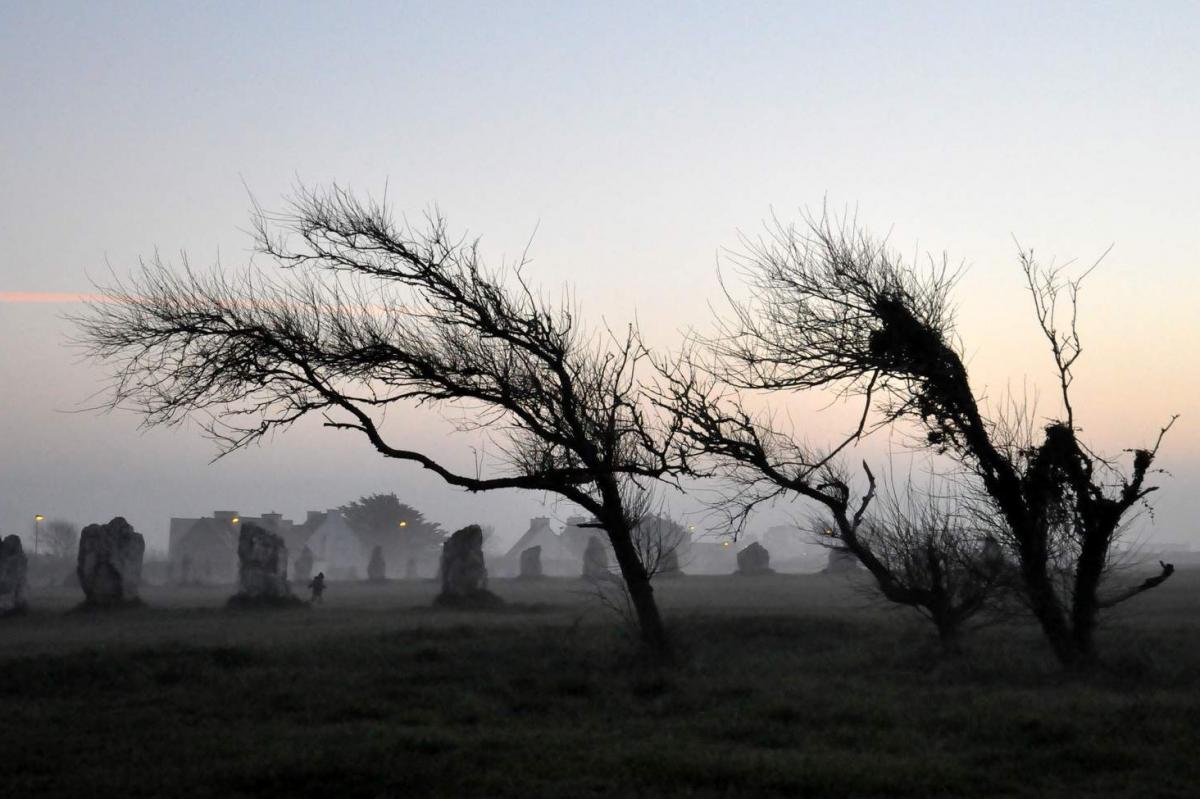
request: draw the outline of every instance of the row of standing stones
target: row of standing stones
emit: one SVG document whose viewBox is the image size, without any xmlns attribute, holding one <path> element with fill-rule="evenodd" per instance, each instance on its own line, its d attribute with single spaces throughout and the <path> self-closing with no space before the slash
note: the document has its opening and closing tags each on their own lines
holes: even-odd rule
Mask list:
<svg viewBox="0 0 1200 799">
<path fill-rule="evenodd" d="M 84 607 L 122 607 L 141 603 L 138 596 L 145 545 L 143 537 L 119 516 L 107 524 L 92 524 L 81 532 L 76 573 L 85 596 Z M 238 592 L 229 601 L 230 606 L 295 605 L 302 603 L 292 592 L 287 576 L 288 552 L 282 538 L 256 525 L 246 524 L 240 532 L 238 544 L 239 572 Z M 444 543 L 440 567 L 442 587 L 434 605 L 452 608 L 493 608 L 503 605 L 503 600 L 488 589 L 486 565 L 482 549 L 483 534 L 479 525 L 471 525 L 452 534 Z M 27 561 L 19 538 L 13 534 L 0 541 L 0 616 L 24 611 L 27 606 Z M 584 552 L 582 576 L 592 580 L 612 579 L 607 552 L 597 537 L 590 538 Z M 737 553 L 738 574 L 751 576 L 772 574 L 769 551 L 756 541 Z M 520 579 L 542 578 L 541 547 L 534 546 L 520 553 Z M 854 555 L 835 549 L 831 551 L 829 571 L 848 571 L 858 568 Z M 682 575 L 675 552 L 666 551 L 654 567 L 660 576 Z M 369 580 L 383 580 L 384 563 L 377 547 L 367 571 Z"/>
<path fill-rule="evenodd" d="M 762 576 L 776 573 L 771 567 L 769 551 L 760 543 L 752 542 L 736 554 L 737 566 L 735 575 L 750 576 Z M 584 550 L 582 577 L 595 580 L 613 577 L 608 564 L 607 552 L 598 538 L 592 537 Z M 519 579 L 534 579 L 543 577 L 540 546 L 533 546 L 520 553 L 519 570 Z M 854 572 L 860 571 L 857 559 L 849 550 L 839 547 L 830 547 L 829 563 L 824 572 L 831 573 Z M 675 550 L 664 550 L 652 565 L 656 576 L 663 577 L 684 576 Z"/>
<path fill-rule="evenodd" d="M 609 566 L 607 550 L 598 537 L 592 537 L 587 542 L 583 555 L 581 576 L 591 581 L 613 579 L 614 576 Z M 545 577 L 541 561 L 542 546 L 533 546 L 520 552 L 518 579 L 527 580 Z M 677 554 L 674 550 L 666 550 L 657 558 L 657 562 L 651 565 L 656 575 L 666 577 L 682 575 Z"/>
<path fill-rule="evenodd" d="M 85 596 L 83 607 L 123 607 L 140 603 L 139 590 L 145 545 L 144 540 L 123 518 L 117 517 L 107 524 L 90 524 L 81 531 L 77 560 L 76 575 Z M 18 536 L 10 535 L 0 542 L 0 614 L 5 615 L 24 612 L 27 608 L 27 559 Z"/>
<path fill-rule="evenodd" d="M 117 517 L 107 524 L 90 524 L 81 532 L 76 573 L 85 597 L 83 608 L 125 607 L 140 604 L 139 591 L 145 544 L 143 536 L 134 531 L 124 518 Z M 292 592 L 287 575 L 288 553 L 283 538 L 255 525 L 247 523 L 240 532 L 238 543 L 239 574 L 238 591 L 229 601 L 231 607 L 280 606 L 303 604 Z M 501 606 L 504 601 L 487 589 L 487 572 L 482 550 L 483 531 L 477 524 L 455 532 L 444 544 L 441 563 L 442 589 L 434 604 L 455 608 L 484 608 Z M 28 607 L 27 560 L 19 537 L 11 535 L 0 541 L 0 615 L 24 612 Z M 370 579 L 383 579 L 383 564 L 380 556 L 373 557 L 367 573 Z"/>
</svg>

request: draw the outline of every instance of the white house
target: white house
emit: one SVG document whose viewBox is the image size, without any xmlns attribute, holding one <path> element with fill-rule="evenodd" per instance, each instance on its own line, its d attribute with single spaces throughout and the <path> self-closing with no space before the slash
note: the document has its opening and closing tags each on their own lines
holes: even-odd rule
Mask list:
<svg viewBox="0 0 1200 799">
<path fill-rule="evenodd" d="M 327 510 L 322 521 L 304 543 L 313 555 L 313 575 L 322 571 L 327 579 L 361 579 L 365 577 L 371 552 L 370 548 L 351 527 L 338 509 Z"/>
</svg>

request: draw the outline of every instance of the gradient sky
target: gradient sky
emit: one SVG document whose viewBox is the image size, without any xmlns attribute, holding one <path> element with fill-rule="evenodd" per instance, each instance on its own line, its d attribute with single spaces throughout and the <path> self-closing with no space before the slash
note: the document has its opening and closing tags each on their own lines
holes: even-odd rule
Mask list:
<svg viewBox="0 0 1200 799">
<path fill-rule="evenodd" d="M 654 342 L 669 347 L 688 324 L 704 327 L 721 251 L 773 213 L 787 220 L 803 207 L 849 207 L 904 252 L 944 251 L 969 265 L 958 295 L 962 335 L 977 385 L 997 397 L 1006 387 L 1041 386 L 1044 412 L 1054 413 L 1050 363 L 1021 287 L 1013 236 L 1047 258 L 1090 260 L 1116 245 L 1084 290 L 1081 324 L 1087 350 L 1078 367 L 1077 408 L 1088 437 L 1109 454 L 1148 443 L 1172 413 L 1183 414 L 1160 454 L 1165 476 L 1156 521 L 1142 532 L 1163 540 L 1196 540 L 1200 467 L 1197 300 L 1200 296 L 1199 5 L 1181 4 L 861 3 L 45 3 L 0 1 L 0 531 L 28 535 L 35 512 L 86 523 L 124 514 L 160 548 L 170 515 L 196 515 L 220 508 L 298 516 L 376 491 L 395 491 L 451 528 L 479 519 L 514 539 L 532 514 L 572 512 L 520 493 L 474 497 L 448 489 L 410 465 L 385 462 L 354 437 L 305 425 L 261 447 L 208 465 L 215 450 L 191 428 L 139 432 L 137 416 L 82 412 L 104 373 L 66 345 L 71 295 L 155 252 L 236 267 L 247 258 L 247 186 L 269 208 L 295 183 L 340 181 L 367 193 L 387 189 L 396 209 L 416 214 L 436 202 L 456 226 L 480 235 L 489 258 L 514 258 L 533 234 L 531 274 L 546 287 L 573 286 L 588 317 L 620 324 L 636 315 Z M 471 463 L 470 441 L 446 438 L 438 420 L 400 412 L 392 430 L 464 467 Z M 814 442 L 834 433 L 833 418 L 806 415 L 803 425 Z"/>
</svg>

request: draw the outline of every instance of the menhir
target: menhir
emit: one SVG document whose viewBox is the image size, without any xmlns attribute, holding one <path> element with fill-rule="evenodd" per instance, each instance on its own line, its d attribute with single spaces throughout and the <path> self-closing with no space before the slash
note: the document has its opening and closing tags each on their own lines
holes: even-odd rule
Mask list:
<svg viewBox="0 0 1200 799">
<path fill-rule="evenodd" d="M 10 535 L 0 541 L 0 615 L 5 615 L 21 613 L 27 609 L 27 559 L 22 547 L 21 539 L 15 535 Z"/>
<path fill-rule="evenodd" d="M 139 591 L 145 544 L 143 536 L 135 531 L 123 517 L 116 517 L 106 524 L 92 524 L 84 527 L 80 535 L 76 571 L 80 585 L 85 595 L 85 605 L 107 607 L 139 602 Z"/>
<path fill-rule="evenodd" d="M 286 545 L 281 537 L 255 524 L 244 524 L 240 530 L 238 542 L 239 576 L 239 590 L 237 595 L 230 600 L 230 604 L 293 603 L 300 602 L 292 595 L 287 576 L 288 555 Z"/>
<path fill-rule="evenodd" d="M 455 532 L 443 544 L 440 568 L 442 585 L 441 592 L 435 600 L 435 605 L 447 607 L 468 609 L 494 607 L 503 604 L 503 600 L 487 589 L 487 571 L 482 549 L 482 529 L 477 525 L 471 525 Z"/>
</svg>

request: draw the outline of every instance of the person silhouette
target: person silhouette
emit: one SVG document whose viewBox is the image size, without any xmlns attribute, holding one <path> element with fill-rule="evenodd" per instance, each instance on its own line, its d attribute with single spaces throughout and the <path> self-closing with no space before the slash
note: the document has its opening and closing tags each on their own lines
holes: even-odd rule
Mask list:
<svg viewBox="0 0 1200 799">
<path fill-rule="evenodd" d="M 319 572 L 311 581 L 308 586 L 311 591 L 311 596 L 310 603 L 316 603 L 321 602 L 325 586 L 325 578 L 323 572 Z"/>
</svg>

